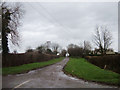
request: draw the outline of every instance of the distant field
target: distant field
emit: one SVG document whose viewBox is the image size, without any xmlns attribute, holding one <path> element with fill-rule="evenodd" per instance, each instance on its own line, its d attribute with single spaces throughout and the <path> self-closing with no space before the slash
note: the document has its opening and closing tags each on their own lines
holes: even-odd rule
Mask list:
<svg viewBox="0 0 120 90">
<path fill-rule="evenodd" d="M 77 77 L 80 78 L 87 80 L 99 82 L 105 83 L 109 84 L 120 85 L 120 74 L 110 71 L 102 69 L 92 64 L 91 64 L 84 59 L 82 58 L 70 58 L 69 62 L 67 64 L 64 69 L 65 72 Z"/>
<path fill-rule="evenodd" d="M 42 67 L 56 63 L 64 59 L 62 56 L 61 58 L 59 58 L 47 61 L 43 62 L 36 63 L 26 64 L 20 66 L 10 67 L 2 68 L 2 74 L 5 75 L 12 74 L 23 73 L 29 71 L 33 69 L 41 68 Z"/>
</svg>

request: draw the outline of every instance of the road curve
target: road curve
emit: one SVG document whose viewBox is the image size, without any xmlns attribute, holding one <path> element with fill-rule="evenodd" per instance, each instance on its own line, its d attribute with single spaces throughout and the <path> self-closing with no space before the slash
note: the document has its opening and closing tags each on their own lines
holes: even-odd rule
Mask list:
<svg viewBox="0 0 120 90">
<path fill-rule="evenodd" d="M 23 74 L 12 75 L 4 76 L 2 78 L 3 82 L 2 84 L 3 88 L 117 88 L 112 86 L 99 84 L 92 82 L 86 82 L 83 80 L 72 77 L 65 74 L 64 73 L 62 70 L 65 65 L 69 60 L 69 58 L 66 58 L 60 62 L 43 68 L 35 70 L 33 70 L 27 73 Z"/>
</svg>

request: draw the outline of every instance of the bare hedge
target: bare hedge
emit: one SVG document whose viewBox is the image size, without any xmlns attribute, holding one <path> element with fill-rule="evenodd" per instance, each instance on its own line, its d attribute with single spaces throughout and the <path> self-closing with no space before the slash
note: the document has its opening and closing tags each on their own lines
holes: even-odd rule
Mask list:
<svg viewBox="0 0 120 90">
<path fill-rule="evenodd" d="M 37 52 L 32 53 L 34 52 L 30 52 L 28 53 L 14 54 L 8 54 L 3 58 L 2 59 L 2 66 L 5 67 L 13 66 L 17 66 L 30 63 L 39 62 L 47 61 L 58 57 L 59 56 L 46 54 L 41 54 Z"/>
<path fill-rule="evenodd" d="M 115 72 L 120 73 L 120 55 L 106 55 L 104 56 L 86 56 L 85 58 L 91 63 L 103 69 L 105 68 L 105 69 L 114 71 Z"/>
</svg>

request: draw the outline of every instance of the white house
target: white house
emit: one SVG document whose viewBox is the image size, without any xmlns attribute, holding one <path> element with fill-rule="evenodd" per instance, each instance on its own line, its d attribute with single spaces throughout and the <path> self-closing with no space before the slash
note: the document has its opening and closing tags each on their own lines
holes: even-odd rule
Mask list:
<svg viewBox="0 0 120 90">
<path fill-rule="evenodd" d="M 66 54 L 66 57 L 70 56 L 69 55 L 68 51 Z"/>
</svg>

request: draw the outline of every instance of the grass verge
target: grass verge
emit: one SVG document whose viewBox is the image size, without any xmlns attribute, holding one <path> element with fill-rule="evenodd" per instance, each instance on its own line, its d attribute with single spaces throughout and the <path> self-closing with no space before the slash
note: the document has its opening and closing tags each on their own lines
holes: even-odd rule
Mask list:
<svg viewBox="0 0 120 90">
<path fill-rule="evenodd" d="M 62 56 L 61 58 L 59 58 L 47 61 L 43 62 L 34 63 L 26 64 L 18 66 L 12 67 L 8 67 L 2 68 L 2 75 L 14 74 L 27 72 L 31 70 L 44 67 L 58 62 L 64 59 L 63 58 Z"/>
<path fill-rule="evenodd" d="M 120 74 L 107 70 L 102 69 L 88 62 L 83 58 L 70 58 L 70 59 L 64 68 L 64 71 L 67 73 L 73 75 L 71 76 L 75 76 L 82 79 L 87 80 L 93 81 L 95 82 L 99 82 L 107 84 L 118 85 L 120 85 Z"/>
</svg>

